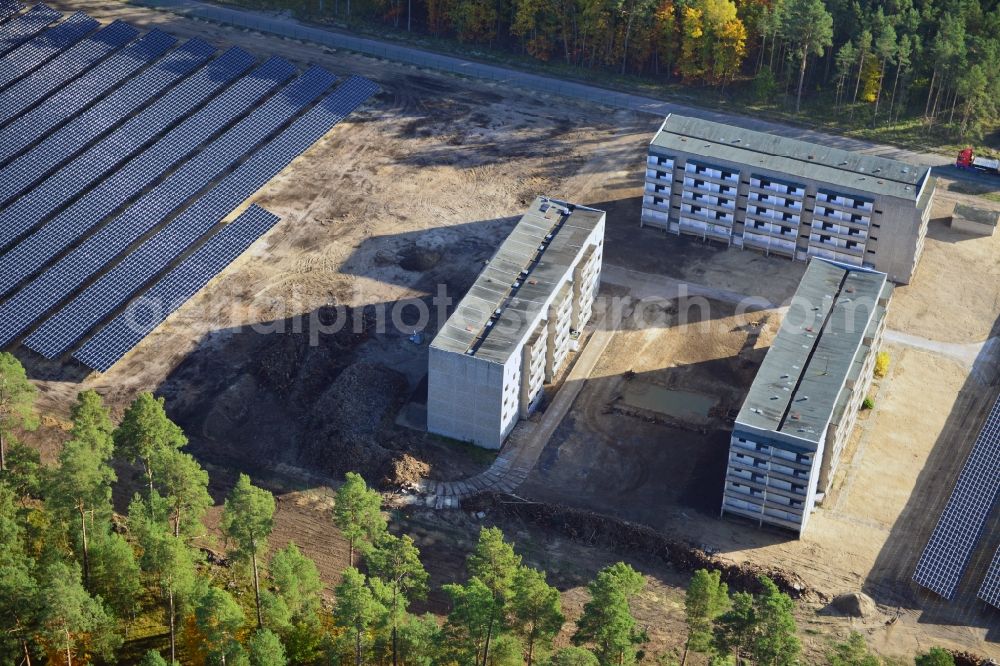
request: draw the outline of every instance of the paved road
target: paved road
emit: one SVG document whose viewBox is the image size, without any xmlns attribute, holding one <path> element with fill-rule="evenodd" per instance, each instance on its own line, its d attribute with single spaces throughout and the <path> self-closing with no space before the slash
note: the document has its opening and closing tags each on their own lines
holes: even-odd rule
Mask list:
<svg viewBox="0 0 1000 666">
<path fill-rule="evenodd" d="M 353 51 L 394 61 L 519 87 L 545 93 L 556 94 L 609 106 L 662 117 L 670 113 L 696 116 L 754 130 L 807 140 L 830 146 L 903 160 L 913 164 L 932 166 L 939 175 L 952 179 L 1000 187 L 1000 179 L 974 172 L 955 169 L 953 157 L 927 152 L 917 152 L 772 122 L 747 116 L 710 110 L 607 89 L 583 83 L 563 80 L 432 52 L 409 46 L 391 43 L 325 28 L 305 25 L 291 18 L 214 5 L 194 0 L 131 0 L 135 3 L 175 13 L 315 43 L 325 47 Z"/>
</svg>

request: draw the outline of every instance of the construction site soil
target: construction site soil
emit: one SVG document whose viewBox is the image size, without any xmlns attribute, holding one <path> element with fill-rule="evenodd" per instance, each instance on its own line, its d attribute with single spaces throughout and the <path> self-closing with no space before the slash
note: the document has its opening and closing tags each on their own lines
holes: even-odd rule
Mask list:
<svg viewBox="0 0 1000 666">
<path fill-rule="evenodd" d="M 486 521 L 503 527 L 529 561 L 550 571 L 572 620 L 586 600 L 585 583 L 603 564 L 625 557 L 647 573 L 650 580 L 635 609 L 651 636 L 650 655 L 670 651 L 683 641 L 683 592 L 692 566 L 722 566 L 736 586 L 752 586 L 756 573 L 767 572 L 800 597 L 797 613 L 809 663 L 819 662 L 830 643 L 856 628 L 882 654 L 903 657 L 936 643 L 999 658 L 1000 616 L 975 603 L 967 585 L 954 605 L 920 594 L 908 578 L 998 385 L 993 361 L 1000 296 L 1000 239 L 960 238 L 936 220 L 914 284 L 897 290 L 889 315 L 890 374 L 875 388 L 876 407 L 862 418 L 839 478 L 802 540 L 717 518 L 729 428 L 805 265 L 639 228 L 645 148 L 660 119 L 510 89 L 116 3 L 62 0 L 56 6 L 212 42 L 373 78 L 383 91 L 251 198 L 283 218 L 277 228 L 105 375 L 19 353 L 40 389 L 40 409 L 55 417 L 30 438 L 51 460 L 77 391 L 90 387 L 102 392 L 116 417 L 139 391 L 156 391 L 191 438 L 191 449 L 209 468 L 218 505 L 240 470 L 279 495 L 272 549 L 294 540 L 316 561 L 330 586 L 346 565 L 346 546 L 331 522 L 333 488 L 345 470 L 358 470 L 391 493 L 422 478 L 457 480 L 485 469 L 493 454 L 394 424 L 398 409 L 420 386 L 426 373 L 427 345 L 441 321 L 434 299 L 441 286 L 454 301 L 461 297 L 528 203 L 540 193 L 608 211 L 603 295 L 642 298 L 667 294 L 622 323 L 516 498 L 483 498 Z M 468 511 L 394 510 L 393 528 L 414 535 L 436 583 L 455 581 L 482 522 Z M 827 608 L 833 597 L 865 591 L 877 606 L 867 617 L 851 617 Z M 119 503 L 127 503 L 133 470 L 123 469 Z M 945 217 L 958 194 L 941 198 L 934 217 Z M 677 284 L 697 286 L 697 297 L 677 298 Z M 444 611 L 444 599 L 432 595 L 425 608 Z M 214 507 L 207 522 L 215 535 L 220 506 Z M 756 297 L 750 307 L 739 307 L 740 294 Z M 217 537 L 202 544 L 218 551 Z"/>
</svg>

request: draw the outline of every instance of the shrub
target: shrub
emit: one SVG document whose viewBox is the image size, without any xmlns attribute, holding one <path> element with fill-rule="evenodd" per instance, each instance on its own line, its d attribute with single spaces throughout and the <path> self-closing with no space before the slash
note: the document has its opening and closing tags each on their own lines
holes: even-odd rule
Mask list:
<svg viewBox="0 0 1000 666">
<path fill-rule="evenodd" d="M 875 404 L 874 399 L 870 396 L 866 396 L 863 401 L 862 405 L 862 409 L 866 410 L 870 410 L 874 408 Z"/>
<path fill-rule="evenodd" d="M 924 654 L 918 655 L 915 660 L 916 666 L 954 666 L 955 662 L 954 658 L 951 653 L 944 649 L 939 647 L 934 647 Z"/>
<path fill-rule="evenodd" d="M 889 352 L 879 351 L 876 356 L 874 371 L 875 376 L 881 378 L 885 377 L 888 371 L 890 361 Z"/>
</svg>

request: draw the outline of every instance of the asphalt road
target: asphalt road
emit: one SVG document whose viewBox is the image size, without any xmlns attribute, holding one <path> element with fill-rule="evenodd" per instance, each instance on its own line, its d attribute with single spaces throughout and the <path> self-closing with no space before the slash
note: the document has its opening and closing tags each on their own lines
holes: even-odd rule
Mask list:
<svg viewBox="0 0 1000 666">
<path fill-rule="evenodd" d="M 1000 177 L 957 169 L 952 157 L 930 152 L 918 152 L 773 122 L 744 115 L 722 112 L 611 90 L 574 81 L 567 81 L 499 66 L 476 62 L 400 44 L 386 42 L 334 30 L 306 25 L 286 16 L 267 14 L 190 0 L 132 0 L 137 4 L 189 16 L 311 42 L 330 48 L 347 50 L 418 66 L 496 82 L 551 94 L 556 94 L 609 106 L 662 117 L 670 113 L 696 116 L 749 129 L 901 160 L 914 164 L 933 167 L 938 175 L 946 178 L 1000 188 Z"/>
</svg>

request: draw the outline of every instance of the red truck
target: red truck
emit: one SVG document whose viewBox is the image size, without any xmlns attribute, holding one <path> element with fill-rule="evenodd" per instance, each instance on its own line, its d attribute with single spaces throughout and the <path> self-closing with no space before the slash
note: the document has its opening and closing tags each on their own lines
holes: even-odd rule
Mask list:
<svg viewBox="0 0 1000 666">
<path fill-rule="evenodd" d="M 1000 159 L 980 157 L 975 155 L 972 148 L 966 148 L 960 152 L 956 161 L 956 167 L 963 169 L 972 169 L 985 172 L 994 175 L 1000 175 Z"/>
</svg>

